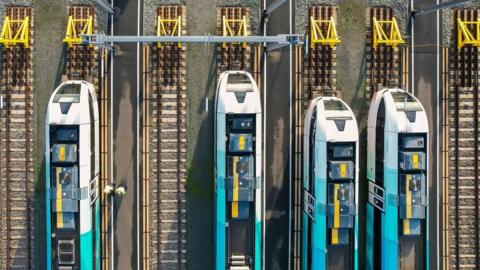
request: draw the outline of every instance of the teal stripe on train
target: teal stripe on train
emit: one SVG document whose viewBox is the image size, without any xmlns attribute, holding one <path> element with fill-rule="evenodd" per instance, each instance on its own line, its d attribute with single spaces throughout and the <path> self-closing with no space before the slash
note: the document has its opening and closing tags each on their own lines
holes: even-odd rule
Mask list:
<svg viewBox="0 0 480 270">
<path fill-rule="evenodd" d="M 96 259 L 96 265 L 95 269 L 98 270 L 100 270 L 101 258 L 100 250 L 101 248 L 100 241 L 101 243 L 100 234 L 101 236 L 100 221 L 101 221 L 100 218 L 101 218 L 100 213 L 100 203 L 98 198 L 95 203 L 95 211 L 96 219 L 95 217 L 96 222 L 95 227 L 95 232 L 96 240 L 95 238 L 96 244 L 95 242 L 96 248 L 96 255 L 95 261 Z"/>
<path fill-rule="evenodd" d="M 51 270 L 52 268 L 52 264 L 51 235 L 51 215 L 50 190 L 50 167 L 49 162 L 46 162 L 46 179 L 45 200 L 46 208 L 45 206 L 46 218 L 46 236 L 45 234 L 46 240 L 46 270 Z"/>
<path fill-rule="evenodd" d="M 93 241 L 92 230 L 80 235 L 80 269 L 83 270 L 93 270 L 93 244 L 92 239 Z"/>
<path fill-rule="evenodd" d="M 255 256 L 254 261 L 255 261 L 254 265 L 254 269 L 257 270 L 262 270 L 261 265 L 262 265 L 261 261 L 262 255 L 261 257 L 262 237 L 262 224 L 261 220 L 256 220 L 255 227 Z M 257 199 L 256 197 L 257 201 L 258 203 L 258 197 Z"/>
<path fill-rule="evenodd" d="M 382 233 L 382 259 L 381 261 L 382 269 L 390 269 L 392 265 L 398 265 L 398 257 L 399 253 L 398 246 L 398 207 L 395 201 L 392 201 L 390 197 L 398 195 L 398 169 L 392 169 L 385 166 L 384 168 L 384 172 L 385 200 L 385 213 L 381 215 L 382 223 L 381 229 Z"/>
<path fill-rule="evenodd" d="M 226 212 L 226 196 L 224 183 L 225 175 L 225 151 L 217 150 L 217 165 L 216 192 L 215 201 L 216 207 L 215 238 L 215 263 L 216 265 L 215 269 L 220 270 L 224 270 L 226 262 L 226 252 L 225 248 L 226 242 L 225 228 Z"/>
</svg>

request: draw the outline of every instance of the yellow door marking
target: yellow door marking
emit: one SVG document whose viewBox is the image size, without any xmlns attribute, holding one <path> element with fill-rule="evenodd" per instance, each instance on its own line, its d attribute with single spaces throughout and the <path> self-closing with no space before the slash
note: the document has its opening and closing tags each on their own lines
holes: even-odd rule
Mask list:
<svg viewBox="0 0 480 270">
<path fill-rule="evenodd" d="M 339 184 L 334 184 L 334 228 L 338 228 L 340 225 L 340 214 L 339 216 L 340 209 L 338 197 Z"/>
<path fill-rule="evenodd" d="M 346 175 L 347 167 L 345 163 L 341 163 L 340 166 L 340 175 L 342 178 L 346 178 Z"/>
<path fill-rule="evenodd" d="M 232 218 L 234 218 L 238 217 L 238 202 L 236 201 L 232 201 L 231 205 L 232 209 Z"/>
<path fill-rule="evenodd" d="M 419 159 L 418 154 L 413 154 L 412 159 L 412 164 L 413 162 L 412 166 L 414 169 L 418 169 L 419 167 Z"/>
<path fill-rule="evenodd" d="M 233 190 L 232 209 L 232 217 L 238 217 L 238 178 L 237 167 L 238 157 L 233 157 Z"/>
<path fill-rule="evenodd" d="M 239 138 L 239 140 L 238 144 L 239 150 L 245 150 L 245 137 L 242 135 L 240 135 Z"/>
<path fill-rule="evenodd" d="M 404 219 L 403 223 L 404 233 L 405 235 L 409 235 L 410 233 L 410 228 L 409 219 Z"/>
<path fill-rule="evenodd" d="M 61 161 L 65 161 L 65 145 L 61 145 L 59 148 L 59 160 Z"/>
<path fill-rule="evenodd" d="M 334 228 L 332 230 L 332 244 L 338 244 L 338 229 Z"/>
<path fill-rule="evenodd" d="M 407 219 L 412 217 L 411 200 L 411 195 L 412 195 L 409 187 L 410 183 L 410 181 L 412 177 L 410 174 L 406 174 L 406 217 Z"/>
<path fill-rule="evenodd" d="M 56 168 L 56 205 L 57 215 L 56 213 L 57 221 L 57 228 L 63 228 L 64 226 L 63 221 L 62 202 L 62 186 L 60 182 L 60 178 L 61 168 Z"/>
</svg>

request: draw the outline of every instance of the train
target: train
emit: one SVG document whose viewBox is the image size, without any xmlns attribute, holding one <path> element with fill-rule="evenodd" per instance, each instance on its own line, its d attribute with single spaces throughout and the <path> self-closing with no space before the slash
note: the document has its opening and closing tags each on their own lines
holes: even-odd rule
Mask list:
<svg viewBox="0 0 480 270">
<path fill-rule="evenodd" d="M 428 203 L 428 153 L 427 148 L 429 140 L 427 115 L 421 103 L 411 94 L 401 89 L 395 88 L 385 88 L 380 91 L 376 92 L 371 101 L 368 114 L 367 147 L 367 166 L 368 200 L 366 208 L 366 269 L 429 269 Z"/>
<path fill-rule="evenodd" d="M 45 129 L 45 166 L 46 179 L 45 183 L 46 213 L 46 269 L 75 269 L 83 270 L 100 269 L 100 220 L 99 185 L 99 111 L 96 93 L 94 87 L 91 83 L 81 80 L 70 80 L 62 83 L 56 88 L 50 97 L 46 114 Z"/>
<path fill-rule="evenodd" d="M 214 236 L 215 250 L 215 269 L 220 270 L 226 269 L 233 270 L 260 270 L 262 266 L 263 233 L 262 224 L 263 217 L 262 206 L 263 201 L 262 182 L 262 111 L 259 90 L 256 83 L 251 74 L 245 71 L 226 71 L 220 74 L 216 91 L 215 114 L 215 214 Z"/>
<path fill-rule="evenodd" d="M 356 119 L 350 108 L 340 99 L 336 97 L 316 97 L 310 103 L 306 114 L 303 138 L 303 192 L 302 231 L 301 265 L 303 270 L 337 269 L 358 269 L 358 201 L 359 183 L 358 179 L 359 137 Z"/>
</svg>

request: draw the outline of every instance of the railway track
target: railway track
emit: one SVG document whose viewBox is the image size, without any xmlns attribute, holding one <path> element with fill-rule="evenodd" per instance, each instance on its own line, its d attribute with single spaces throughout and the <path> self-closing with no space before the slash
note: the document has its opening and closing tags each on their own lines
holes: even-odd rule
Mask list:
<svg viewBox="0 0 480 270">
<path fill-rule="evenodd" d="M 148 189 L 149 203 L 149 214 L 144 214 L 144 225 L 147 221 L 149 225 L 143 227 L 149 231 L 144 236 L 150 243 L 147 257 L 150 261 L 149 266 L 153 269 L 186 269 L 186 196 L 185 192 L 186 170 L 186 117 L 185 50 L 185 43 L 180 46 L 176 44 L 163 44 L 159 47 L 152 46 L 150 55 L 150 71 L 151 89 L 149 95 L 149 109 L 150 115 L 145 124 L 150 124 L 149 138 L 146 139 L 150 146 L 148 163 L 143 165 L 150 170 L 144 177 L 150 177 Z M 160 6 L 157 11 L 157 15 L 163 18 L 173 18 L 182 17 L 182 35 L 185 35 L 186 9 L 182 6 Z M 165 23 L 168 32 L 174 28 L 174 23 Z"/>
<path fill-rule="evenodd" d="M 480 269 L 480 223 L 479 218 L 480 208 L 479 188 L 480 183 L 479 142 L 480 131 L 479 106 L 479 66 L 480 56 L 478 48 L 470 46 L 465 46 L 458 50 L 455 44 L 449 51 L 449 57 L 448 61 L 449 75 L 447 92 L 448 104 L 446 118 L 448 122 L 448 138 L 447 143 L 448 151 L 443 156 L 448 162 L 448 183 L 447 190 L 448 206 L 446 215 L 448 219 L 444 225 L 448 227 L 447 243 L 448 251 L 445 263 L 447 269 Z M 470 21 L 476 21 L 480 12 L 476 10 L 454 10 L 454 22 L 459 18 Z M 453 39 L 456 40 L 456 32 Z"/>
<path fill-rule="evenodd" d="M 378 20 L 391 20 L 394 14 L 392 8 L 380 7 L 372 7 L 367 10 L 367 20 L 366 49 L 367 53 L 366 58 L 366 96 L 369 100 L 376 91 L 380 90 L 380 86 L 400 86 L 401 80 L 402 78 L 406 83 L 408 78 L 403 76 L 405 73 L 400 71 L 401 58 L 400 57 L 400 49 L 381 44 L 374 49 L 373 46 L 373 20 L 374 16 Z M 385 32 L 387 33 L 391 30 L 387 27 Z M 402 65 L 405 69 L 408 66 Z"/>
<path fill-rule="evenodd" d="M 1 260 L 0 269 L 30 269 L 35 263 L 34 238 L 33 175 L 33 102 L 34 94 L 32 86 L 33 79 L 32 72 L 32 62 L 33 10 L 28 7 L 7 7 L 6 14 L 12 19 L 24 19 L 26 15 L 30 17 L 30 43 L 28 49 L 20 45 L 3 48 L 2 55 L 1 94 L 4 99 L 4 107 L 1 112 L 1 160 L 0 164 L 1 172 L 0 180 L 1 188 L 1 212 L 2 216 L 1 223 Z"/>
<path fill-rule="evenodd" d="M 296 84 L 295 89 L 295 129 L 294 152 L 295 157 L 294 174 L 294 206 L 293 239 L 293 269 L 301 269 L 301 247 L 302 243 L 301 234 L 303 203 L 303 185 L 302 181 L 303 169 L 303 160 L 302 156 L 303 146 L 303 123 L 307 107 L 310 100 L 319 96 L 337 96 L 341 93 L 337 91 L 336 82 L 336 47 L 332 48 L 328 45 L 315 44 L 313 48 L 309 47 L 307 55 L 301 47 L 295 47 L 295 80 Z M 337 17 L 337 6 L 310 6 L 308 19 L 309 23 L 305 33 L 310 33 L 310 16 L 317 20 L 327 20 L 333 17 L 336 23 Z M 322 33 L 326 33 L 325 25 L 321 25 L 321 29 Z"/>
<path fill-rule="evenodd" d="M 247 43 L 247 46 L 241 46 L 244 44 L 238 43 L 228 43 L 223 46 L 223 44 L 217 47 L 217 65 L 218 63 L 217 73 L 219 74 L 224 71 L 229 70 L 243 70 L 252 72 L 252 48 Z M 236 35 L 245 26 L 247 35 L 250 35 L 250 9 L 245 7 L 219 7 L 217 10 L 217 31 L 221 36 L 223 33 L 223 19 L 224 17 L 229 20 L 240 20 L 245 17 L 246 19 L 246 24 L 242 26 L 242 23 L 233 21 L 229 23 L 230 31 Z M 253 50 L 258 54 L 259 50 Z"/>
<path fill-rule="evenodd" d="M 303 68 L 304 88 L 303 92 L 307 102 L 311 99 L 319 96 L 328 95 L 326 96 L 336 95 L 336 46 L 333 48 L 327 45 L 315 44 L 313 48 L 311 46 L 308 50 L 308 54 L 304 55 Z M 336 6 L 311 6 L 309 10 L 309 15 L 308 19 L 309 23 L 307 33 L 310 33 L 311 26 L 310 17 L 315 19 L 328 20 L 333 16 L 335 23 L 337 18 L 337 10 Z M 322 33 L 327 33 L 326 25 L 322 23 L 321 28 Z M 305 104 L 305 109 L 308 104 Z"/>
<path fill-rule="evenodd" d="M 109 255 L 110 243 L 109 239 L 110 205 L 107 198 L 102 191 L 104 190 L 106 184 L 110 182 L 109 165 L 109 96 L 108 90 L 109 88 L 108 73 L 108 57 L 109 53 L 106 49 L 100 50 L 96 47 L 85 46 L 76 44 L 71 47 L 66 47 L 66 60 L 63 80 L 84 80 L 93 84 L 97 94 L 97 98 L 99 102 L 100 124 L 100 187 L 101 213 L 101 243 L 102 247 L 101 252 L 101 265 L 102 269 L 109 269 Z M 97 33 L 97 23 L 95 10 L 93 6 L 85 5 L 79 5 L 68 7 L 68 15 L 76 19 L 84 19 L 93 18 L 93 31 Z M 75 28 L 77 33 L 81 33 L 85 23 L 76 23 Z M 100 67 L 100 59 L 103 58 L 104 67 Z"/>
<path fill-rule="evenodd" d="M 99 71 L 98 62 L 98 48 L 91 46 L 75 45 L 72 47 L 67 46 L 66 69 L 66 75 L 68 79 L 81 79 L 86 80 L 94 84 L 94 85 L 97 90 L 97 94 L 99 94 L 99 82 L 98 77 Z M 94 8 L 91 6 L 70 6 L 69 8 L 68 15 L 78 19 L 88 19 L 90 16 L 93 17 L 93 27 L 95 32 L 97 27 Z M 76 23 L 76 32 L 81 33 L 84 24 L 80 23 Z"/>
</svg>

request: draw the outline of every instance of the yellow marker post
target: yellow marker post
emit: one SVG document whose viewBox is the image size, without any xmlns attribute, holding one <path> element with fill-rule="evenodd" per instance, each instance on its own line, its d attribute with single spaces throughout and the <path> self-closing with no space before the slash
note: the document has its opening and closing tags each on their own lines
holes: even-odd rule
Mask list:
<svg viewBox="0 0 480 270">
<path fill-rule="evenodd" d="M 238 217 L 238 180 L 237 165 L 238 157 L 233 157 L 233 190 L 232 209 L 232 218 L 234 218 Z"/>
<path fill-rule="evenodd" d="M 61 168 L 56 168 L 56 208 L 57 214 L 56 212 L 57 222 L 57 228 L 63 228 L 64 226 L 63 221 L 62 202 L 62 186 L 60 182 L 60 180 Z"/>
</svg>

